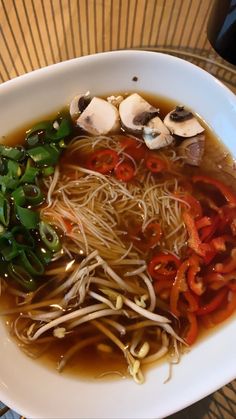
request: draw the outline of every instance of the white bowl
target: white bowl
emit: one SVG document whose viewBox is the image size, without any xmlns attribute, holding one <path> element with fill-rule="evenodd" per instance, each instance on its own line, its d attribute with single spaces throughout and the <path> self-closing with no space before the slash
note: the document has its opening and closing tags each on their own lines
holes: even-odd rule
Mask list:
<svg viewBox="0 0 236 419">
<path fill-rule="evenodd" d="M 50 370 L 25 356 L 11 339 L 5 329 L 3 322 L 0 322 L 0 400 L 26 417 L 40 418 L 162 418 L 191 404 L 211 393 L 235 378 L 236 374 L 235 349 L 236 345 L 236 324 L 232 320 L 195 345 L 189 354 L 184 356 L 179 365 L 174 367 L 172 379 L 167 383 L 163 384 L 168 372 L 168 366 L 164 364 L 150 370 L 143 385 L 137 385 L 130 379 L 111 382 L 104 382 L 71 378 Z M 235 156 L 236 154 L 236 97 L 218 81 L 206 72 L 189 63 L 174 57 L 157 53 L 136 51 L 119 51 L 80 58 L 41 69 L 8 82 L 0 86 L 0 136 L 5 135 L 28 122 L 44 117 L 66 105 L 76 93 L 90 91 L 96 95 L 124 91 L 144 91 L 163 96 L 184 104 L 196 111 L 212 128 Z M 139 81 L 132 81 L 135 75 Z"/>
</svg>

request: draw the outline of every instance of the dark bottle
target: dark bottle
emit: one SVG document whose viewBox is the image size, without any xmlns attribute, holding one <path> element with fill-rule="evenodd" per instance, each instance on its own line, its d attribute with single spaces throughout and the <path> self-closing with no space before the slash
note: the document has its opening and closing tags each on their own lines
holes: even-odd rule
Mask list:
<svg viewBox="0 0 236 419">
<path fill-rule="evenodd" d="M 208 23 L 207 32 L 208 38 L 212 46 L 220 56 L 232 64 L 236 65 L 236 0 L 215 0 L 212 9 Z"/>
</svg>

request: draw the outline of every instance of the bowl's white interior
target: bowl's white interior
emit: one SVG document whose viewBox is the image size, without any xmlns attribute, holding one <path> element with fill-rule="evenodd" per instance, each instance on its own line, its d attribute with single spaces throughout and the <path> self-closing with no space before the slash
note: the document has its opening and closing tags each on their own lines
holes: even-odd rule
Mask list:
<svg viewBox="0 0 236 419">
<path fill-rule="evenodd" d="M 147 418 L 163 417 L 190 404 L 215 390 L 233 379 L 236 374 L 235 350 L 236 342 L 236 323 L 232 321 L 196 345 L 188 355 L 184 356 L 180 364 L 174 368 L 173 377 L 167 384 L 163 384 L 168 372 L 168 366 L 164 365 L 151 370 L 147 375 L 145 384 L 139 387 L 130 380 L 124 380 L 112 382 L 88 381 L 65 377 L 47 369 L 26 357 L 18 349 L 8 336 L 2 323 L 0 323 L 1 344 L 0 349 L 0 399 L 26 417 L 59 417 Z M 76 59 L 40 70 L 6 83 L 0 86 L 0 137 L 33 120 L 42 118 L 66 105 L 76 93 L 89 91 L 93 94 L 103 94 L 122 91 L 144 91 L 167 97 L 190 107 L 203 117 L 232 152 L 236 156 L 236 100 L 234 95 L 206 72 L 182 60 L 162 54 L 133 51 L 120 51 Z M 134 76 L 138 77 L 137 83 L 132 80 Z"/>
</svg>

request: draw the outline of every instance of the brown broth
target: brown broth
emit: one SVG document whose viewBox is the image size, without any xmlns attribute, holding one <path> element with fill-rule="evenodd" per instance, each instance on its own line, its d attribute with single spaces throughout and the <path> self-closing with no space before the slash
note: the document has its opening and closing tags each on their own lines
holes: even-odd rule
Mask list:
<svg viewBox="0 0 236 419">
<path fill-rule="evenodd" d="M 108 378 L 127 377 L 127 365 L 123 355 L 121 357 L 119 352 L 112 347 L 112 353 L 103 352 L 97 348 L 98 343 L 84 349 L 73 357 L 70 363 L 62 373 L 78 376 L 84 378 L 99 378 L 104 377 Z M 232 177 L 233 169 L 229 173 L 222 173 L 221 166 L 223 164 L 233 168 L 233 159 L 226 148 L 204 122 L 201 121 L 206 130 L 206 148 L 204 158 L 200 168 L 185 166 L 185 174 L 190 176 L 201 171 L 207 174 L 210 174 L 225 181 L 236 189 L 236 181 L 232 186 Z M 56 340 L 45 354 L 39 357 L 39 361 L 45 365 L 47 365 L 51 368 L 55 369 L 61 357 L 75 340 L 68 337 L 67 339 Z M 176 103 L 167 99 L 143 94 L 143 97 L 155 106 L 161 109 L 161 116 L 162 118 L 176 106 Z M 24 127 L 9 135 L 1 139 L 0 142 L 12 146 L 20 144 L 24 144 L 25 132 L 35 123 L 29 123 Z M 2 311 L 12 306 L 13 302 L 11 296 L 2 295 L 0 298 L 0 307 Z M 6 322 L 8 326 L 17 316 L 7 316 Z M 56 115 L 48 115 L 46 119 L 51 119 Z M 201 335 L 207 335 L 206 330 Z"/>
</svg>

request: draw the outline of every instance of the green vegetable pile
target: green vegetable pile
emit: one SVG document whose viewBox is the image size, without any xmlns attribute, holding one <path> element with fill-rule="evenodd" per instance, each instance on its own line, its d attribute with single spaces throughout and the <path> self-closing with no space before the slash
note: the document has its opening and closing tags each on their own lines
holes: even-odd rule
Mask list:
<svg viewBox="0 0 236 419">
<path fill-rule="evenodd" d="M 45 198 L 40 186 L 42 178 L 52 175 L 62 152 L 66 146 L 65 141 L 71 133 L 72 127 L 70 119 L 66 117 L 58 117 L 57 121 L 43 121 L 34 126 L 27 134 L 24 146 L 11 147 L 0 144 L 0 275 L 13 280 L 26 291 L 33 291 L 40 285 L 40 277 L 44 273 L 46 265 L 51 261 L 54 253 L 60 250 L 61 244 L 57 233 L 51 225 L 40 219 L 39 207 L 44 202 Z"/>
</svg>

